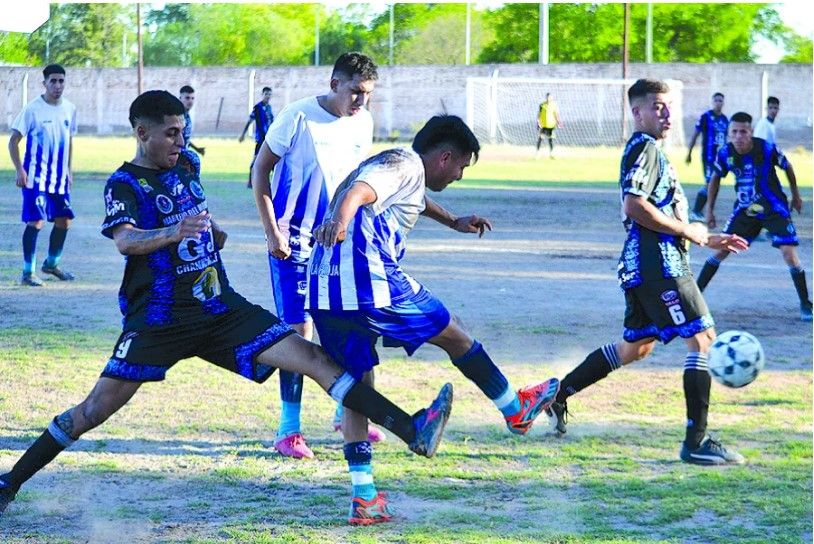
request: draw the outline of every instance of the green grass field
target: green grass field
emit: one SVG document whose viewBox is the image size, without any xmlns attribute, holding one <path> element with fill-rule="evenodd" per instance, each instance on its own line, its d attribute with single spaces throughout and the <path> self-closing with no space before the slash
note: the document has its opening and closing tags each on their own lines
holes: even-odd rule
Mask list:
<svg viewBox="0 0 814 544">
<path fill-rule="evenodd" d="M 304 392 L 303 428 L 318 458 L 306 463 L 281 458 L 272 448 L 279 412 L 279 390 L 275 376 L 262 388 L 195 359 L 178 364 L 163 383 L 144 385 L 128 405 L 35 476 L 0 519 L 0 542 L 10 544 L 149 543 L 198 544 L 378 543 L 569 544 L 792 544 L 812 542 L 812 413 L 811 326 L 798 322 L 792 285 L 776 251 L 764 242 L 724 270 L 705 294 L 720 327 L 752 330 L 763 342 L 770 363 L 755 383 L 739 391 L 713 384 L 710 430 L 749 458 L 743 467 L 698 468 L 677 460 L 685 420 L 680 365 L 686 351 L 680 341 L 659 347 L 651 359 L 615 373 L 570 401 L 569 433 L 561 439 L 550 433 L 543 418 L 526 438 L 508 434 L 495 408 L 435 348 L 423 348 L 410 360 L 397 350 L 384 350 L 376 385 L 404 409 L 417 410 L 448 380 L 455 384 L 455 406 L 438 456 L 429 460 L 412 455 L 394 436 L 376 447 L 373 468 L 378 488 L 388 493 L 399 519 L 373 528 L 351 528 L 345 523 L 350 487 L 339 435 L 331 430 L 332 401 L 308 381 Z M 532 159 L 533 149 L 485 148 L 480 162 L 438 200 L 456 211 L 486 213 L 497 228 L 482 240 L 463 237 L 421 220 L 411 234 L 406 268 L 436 292 L 490 351 L 516 386 L 564 375 L 590 351 L 620 334 L 623 302 L 614 277 L 620 236 L 618 195 L 614 191 L 619 149 L 563 150 L 558 160 Z M 76 142 L 74 202 L 78 217 L 63 258 L 80 276 L 73 284 L 47 283 L 35 298 L 19 284 L 18 198 L 6 153 L 0 153 L 0 420 L 0 474 L 13 464 L 55 415 L 83 399 L 96 380 L 119 332 L 116 298 L 123 259 L 97 230 L 104 213 L 100 182 L 133 153 L 132 139 L 79 137 Z M 250 193 L 242 186 L 253 147 L 226 140 L 200 139 L 208 151 L 203 163 L 208 198 L 231 237 L 223 254 L 232 283 L 251 300 L 271 308 L 263 241 Z M 804 215 L 794 217 L 802 236 L 805 266 L 811 267 L 811 193 L 806 189 Z M 811 152 L 790 154 L 802 186 L 811 188 Z M 684 180 L 700 180 L 700 164 L 684 165 L 679 152 L 675 164 Z M 692 254 L 694 270 L 707 256 L 700 248 Z"/>
<path fill-rule="evenodd" d="M 524 187 L 546 186 L 576 183 L 617 183 L 620 152 L 619 148 L 561 148 L 559 158 L 553 161 L 546 158 L 535 159 L 533 147 L 487 146 L 483 150 L 480 161 L 468 170 L 463 180 L 457 183 L 461 187 L 507 187 L 517 185 Z M 129 160 L 134 154 L 134 139 L 127 137 L 99 137 L 79 136 L 75 139 L 75 175 L 108 175 L 119 166 L 125 158 Z M 207 153 L 203 159 L 204 177 L 210 180 L 235 181 L 246 179 L 253 151 L 253 142 L 238 143 L 236 139 L 195 138 L 196 145 L 206 147 Z M 701 183 L 701 167 L 697 149 L 691 166 L 684 163 L 686 152 L 682 147 L 669 152 L 673 164 L 677 169 L 682 183 L 689 186 Z M 812 187 L 812 155 L 810 151 L 799 148 L 786 153 L 794 166 L 800 187 Z M 13 170 L 7 153 L 0 153 L 0 175 L 10 175 L 6 171 Z M 384 149 L 384 144 L 378 144 L 375 149 Z"/>
</svg>

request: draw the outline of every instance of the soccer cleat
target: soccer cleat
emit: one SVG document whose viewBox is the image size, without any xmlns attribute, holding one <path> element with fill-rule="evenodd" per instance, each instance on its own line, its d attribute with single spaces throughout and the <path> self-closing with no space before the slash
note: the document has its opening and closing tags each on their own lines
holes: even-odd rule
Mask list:
<svg viewBox="0 0 814 544">
<path fill-rule="evenodd" d="M 706 224 L 706 220 L 704 216 L 700 213 L 693 211 L 691 211 L 689 215 L 689 222 L 695 222 L 702 223 Z"/>
<path fill-rule="evenodd" d="M 566 434 L 566 429 L 568 413 L 567 403 L 565 400 L 562 403 L 554 401 L 546 410 L 546 414 L 548 417 L 551 428 L 560 435 Z"/>
<path fill-rule="evenodd" d="M 382 442 L 386 441 L 386 437 L 385 433 L 373 425 L 368 425 L 368 441 L 372 443 Z M 333 425 L 334 431 L 341 432 L 342 428 L 341 421 L 334 420 Z"/>
<path fill-rule="evenodd" d="M 313 458 L 314 454 L 305 441 L 304 436 L 300 433 L 295 433 L 290 435 L 276 439 L 275 438 L 274 447 L 281 455 L 298 459 L 307 458 Z"/>
<path fill-rule="evenodd" d="M 802 303 L 800 307 L 800 320 L 804 322 L 812 322 L 812 304 L 809 300 L 806 303 Z"/>
<path fill-rule="evenodd" d="M 441 389 L 437 397 L 428 408 L 422 409 L 412 416 L 415 430 L 415 439 L 408 445 L 409 449 L 415 453 L 429 458 L 434 455 L 440 443 L 443 431 L 450 415 L 453 398 L 453 385 L 447 382 Z"/>
<path fill-rule="evenodd" d="M 393 513 L 390 509 L 384 493 L 379 492 L 375 498 L 369 501 L 359 497 L 353 497 L 348 520 L 351 525 L 369 525 L 391 521 Z"/>
<path fill-rule="evenodd" d="M 16 491 L 10 484 L 5 481 L 7 474 L 0 477 L 0 514 L 2 514 L 8 505 L 14 500 L 16 495 Z"/>
<path fill-rule="evenodd" d="M 728 450 L 719 442 L 708 436 L 707 436 L 696 449 L 689 449 L 684 442 L 681 447 L 680 456 L 681 460 L 688 463 L 707 466 L 717 465 L 736 464 L 740 465 L 745 463 L 745 458 L 740 454 L 732 450 Z"/>
<path fill-rule="evenodd" d="M 515 414 L 505 417 L 506 425 L 512 433 L 523 435 L 529 431 L 533 424 L 536 417 L 543 411 L 549 408 L 559 390 L 559 379 L 552 378 L 535 386 L 520 389 L 517 393 L 520 404 L 520 410 Z"/>
<path fill-rule="evenodd" d="M 49 274 L 54 276 L 62 281 L 72 281 L 76 278 L 72 273 L 61 269 L 55 266 L 53 267 L 46 267 L 44 264 L 40 270 L 45 274 Z"/>
<path fill-rule="evenodd" d="M 21 280 L 21 284 L 23 285 L 35 287 L 43 286 L 43 281 L 37 276 L 32 273 L 23 273 Z"/>
</svg>

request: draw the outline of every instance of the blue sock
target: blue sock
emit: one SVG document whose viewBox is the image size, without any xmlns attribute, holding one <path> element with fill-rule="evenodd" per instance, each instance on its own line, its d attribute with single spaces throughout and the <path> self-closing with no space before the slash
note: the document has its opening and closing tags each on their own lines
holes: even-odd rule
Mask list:
<svg viewBox="0 0 814 544">
<path fill-rule="evenodd" d="M 43 264 L 44 267 L 49 268 L 56 268 L 62 253 L 68 230 L 54 226 L 52 229 L 49 241 L 49 248 L 48 257 Z"/>
<path fill-rule="evenodd" d="M 374 499 L 377 495 L 377 491 L 373 480 L 372 471 L 372 447 L 369 441 L 362 441 L 345 444 L 343 449 L 345 458 L 347 460 L 352 482 L 352 496 L 362 498 L 368 501 Z"/>
<path fill-rule="evenodd" d="M 24 260 L 23 273 L 26 274 L 32 274 L 35 268 L 36 260 L 36 246 L 39 230 L 31 226 L 27 225 L 24 231 L 22 239 Z"/>
<path fill-rule="evenodd" d="M 280 389 L 282 402 L 280 424 L 277 435 L 279 437 L 287 436 L 295 433 L 300 432 L 300 422 L 301 402 L 303 379 L 302 375 L 286 371 L 280 370 Z"/>
<path fill-rule="evenodd" d="M 516 393 L 510 386 L 506 378 L 490 358 L 479 341 L 474 341 L 473 345 L 467 353 L 452 362 L 465 376 L 478 386 L 481 390 L 505 416 L 517 413 L 520 409 L 520 404 Z"/>
</svg>

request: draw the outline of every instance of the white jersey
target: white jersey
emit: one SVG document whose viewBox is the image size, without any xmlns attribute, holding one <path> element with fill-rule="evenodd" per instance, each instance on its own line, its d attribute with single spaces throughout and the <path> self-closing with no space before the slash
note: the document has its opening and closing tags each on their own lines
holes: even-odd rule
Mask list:
<svg viewBox="0 0 814 544">
<path fill-rule="evenodd" d="M 292 102 L 275 118 L 264 139 L 272 152 L 280 158 L 273 171 L 271 190 L 274 211 L 279 229 L 288 239 L 292 251 L 291 260 L 306 262 L 311 252 L 312 230 L 322 222 L 329 204 L 339 184 L 369 154 L 372 143 L 373 122 L 370 114 L 365 108 L 353 116 L 337 117 L 319 106 L 316 96 Z"/>
<path fill-rule="evenodd" d="M 776 146 L 776 131 L 774 123 L 766 117 L 762 117 L 758 122 L 753 132 L 753 137 L 761 138 L 771 144 Z"/>
<path fill-rule="evenodd" d="M 419 292 L 421 285 L 402 270 L 399 263 L 406 249 L 406 237 L 425 207 L 425 173 L 423 163 L 419 155 L 411 149 L 389 149 L 367 160 L 343 182 L 331 204 L 329 216 L 333 214 L 341 195 L 358 179 L 371 186 L 376 194 L 375 202 L 361 207 L 349 223 L 344 241 L 330 248 L 316 245 L 309 264 L 307 306 L 313 309 L 348 310 L 379 308 L 394 305 Z"/>
<path fill-rule="evenodd" d="M 12 123 L 10 128 L 17 131 L 27 139 L 22 165 L 28 176 L 27 188 L 34 188 L 47 193 L 64 194 L 68 192 L 68 179 L 71 136 L 77 133 L 76 110 L 74 105 L 63 97 L 58 105 L 48 104 L 43 97 L 39 96 L 24 107 Z"/>
</svg>

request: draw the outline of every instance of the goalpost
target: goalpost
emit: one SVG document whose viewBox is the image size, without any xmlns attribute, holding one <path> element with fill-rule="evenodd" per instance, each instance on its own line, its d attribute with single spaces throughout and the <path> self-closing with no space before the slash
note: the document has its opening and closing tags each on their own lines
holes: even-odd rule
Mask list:
<svg viewBox="0 0 814 544">
<path fill-rule="evenodd" d="M 496 70 L 492 77 L 467 77 L 466 113 L 467 123 L 481 142 L 529 146 L 535 145 L 538 137 L 537 118 L 540 103 L 544 101 L 547 93 L 551 93 L 559 109 L 559 115 L 564 127 L 556 131 L 557 145 L 568 147 L 621 146 L 633 132 L 633 124 L 626 93 L 635 80 L 611 79 L 557 79 L 499 78 Z M 668 79 L 673 101 L 671 112 L 672 126 L 665 144 L 675 146 L 686 146 L 682 122 L 682 81 Z"/>
</svg>

